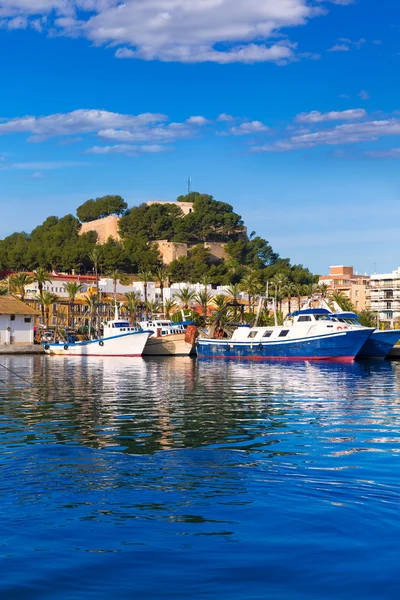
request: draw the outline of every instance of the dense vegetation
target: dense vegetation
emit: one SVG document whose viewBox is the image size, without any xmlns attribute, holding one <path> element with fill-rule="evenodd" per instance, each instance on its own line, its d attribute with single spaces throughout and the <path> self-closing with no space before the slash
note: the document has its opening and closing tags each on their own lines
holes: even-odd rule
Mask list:
<svg viewBox="0 0 400 600">
<path fill-rule="evenodd" d="M 255 274 L 260 285 L 278 275 L 282 281 L 286 280 L 296 285 L 312 284 L 316 280 L 309 270 L 299 265 L 291 265 L 289 258 L 280 258 L 267 241 L 253 234 L 248 237 L 241 217 L 234 212 L 231 205 L 216 200 L 210 195 L 193 192 L 188 195 L 179 197 L 177 201 L 193 201 L 193 212 L 184 216 L 178 204 L 144 204 L 127 210 L 127 203 L 119 196 L 107 196 L 86 202 L 77 209 L 78 220 L 72 214 L 59 218 L 52 215 L 30 233 L 15 233 L 0 241 L 0 271 L 31 271 L 41 268 L 53 271 L 85 273 L 94 269 L 90 255 L 96 247 L 99 251 L 99 271 L 106 272 L 115 269 L 128 273 L 136 274 L 145 271 L 155 271 L 162 265 L 157 246 L 153 242 L 160 239 L 190 244 L 189 256 L 172 261 L 169 270 L 169 281 L 197 282 L 206 275 L 211 284 L 236 284 L 250 272 Z M 94 231 L 79 236 L 81 222 L 103 217 L 109 214 L 122 214 L 120 225 L 121 243 L 110 238 L 105 244 L 97 245 L 97 235 Z M 203 245 L 204 241 L 225 242 L 228 259 L 215 259 Z"/>
<path fill-rule="evenodd" d="M 122 216 L 128 207 L 127 203 L 123 200 L 121 196 L 115 195 L 106 195 L 95 200 L 91 199 L 85 202 L 85 203 L 78 207 L 77 212 L 78 219 L 82 222 L 87 222 L 113 215 Z"/>
</svg>

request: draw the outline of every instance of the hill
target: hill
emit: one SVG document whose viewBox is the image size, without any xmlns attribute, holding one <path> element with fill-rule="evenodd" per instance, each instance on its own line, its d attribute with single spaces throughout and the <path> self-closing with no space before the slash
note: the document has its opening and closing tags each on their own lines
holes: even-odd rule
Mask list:
<svg viewBox="0 0 400 600">
<path fill-rule="evenodd" d="M 195 282 L 206 276 L 215 284 L 226 284 L 238 282 L 248 270 L 259 271 L 263 279 L 272 277 L 276 273 L 285 273 L 294 283 L 307 284 L 314 282 L 314 276 L 300 265 L 291 265 L 289 258 L 281 259 L 267 241 L 253 233 L 248 238 L 242 217 L 234 212 L 231 205 L 214 199 L 211 195 L 194 192 L 185 196 L 179 196 L 175 203 L 151 203 L 129 208 L 121 196 L 107 196 L 86 202 L 77 209 L 78 218 L 70 214 L 63 217 L 50 216 L 30 233 L 15 233 L 0 241 L 0 271 L 31 271 L 41 267 L 50 271 L 86 273 L 93 268 L 89 255 L 96 246 L 101 250 L 100 269 L 105 272 L 115 269 L 134 274 L 143 271 L 154 271 L 163 263 L 157 241 L 162 240 L 173 243 L 189 245 L 187 254 L 173 260 L 169 266 L 170 280 Z M 104 243 L 98 244 L 96 231 L 81 232 L 82 222 L 86 223 L 115 214 L 119 216 L 119 239 L 110 238 Z M 224 258 L 218 258 L 209 251 L 213 243 L 224 244 Z M 179 203 L 193 203 L 193 210 L 180 210 Z"/>
</svg>

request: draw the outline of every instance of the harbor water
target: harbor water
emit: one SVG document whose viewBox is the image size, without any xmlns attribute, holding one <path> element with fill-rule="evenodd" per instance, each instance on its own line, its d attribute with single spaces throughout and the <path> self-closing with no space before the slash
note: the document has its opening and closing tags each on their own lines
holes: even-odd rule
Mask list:
<svg viewBox="0 0 400 600">
<path fill-rule="evenodd" d="M 139 359 L 20 356 L 1 357 L 0 380 L 0 596 L 6 600 L 210 599 L 214 600 L 316 599 L 397 599 L 400 595 L 399 543 L 400 535 L 400 363 L 366 361 L 347 364 L 319 362 L 261 363 L 197 360 L 189 358 Z"/>
</svg>

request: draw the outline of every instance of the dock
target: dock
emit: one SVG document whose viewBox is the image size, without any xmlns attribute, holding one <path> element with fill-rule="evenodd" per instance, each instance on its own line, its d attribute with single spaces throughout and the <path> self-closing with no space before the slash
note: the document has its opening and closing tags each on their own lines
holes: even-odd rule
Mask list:
<svg viewBox="0 0 400 600">
<path fill-rule="evenodd" d="M 5 344 L 0 346 L 0 355 L 41 355 L 45 354 L 44 347 L 40 344 Z"/>
</svg>

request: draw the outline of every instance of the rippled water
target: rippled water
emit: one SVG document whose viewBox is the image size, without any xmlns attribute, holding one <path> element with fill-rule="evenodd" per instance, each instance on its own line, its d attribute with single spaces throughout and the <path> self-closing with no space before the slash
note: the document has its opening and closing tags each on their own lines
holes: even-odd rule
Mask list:
<svg viewBox="0 0 400 600">
<path fill-rule="evenodd" d="M 399 544 L 400 524 L 400 365 L 383 362 L 344 364 L 313 363 L 263 364 L 194 360 L 187 358 L 157 359 L 1 358 L 0 363 L 17 374 L 0 367 L 0 520 L 1 598 L 14 600 L 59 599 L 65 600 L 146 599 L 252 599 L 398 598 L 400 594 Z"/>
</svg>

